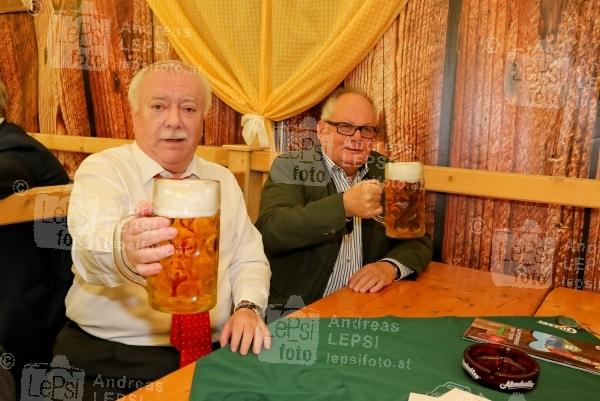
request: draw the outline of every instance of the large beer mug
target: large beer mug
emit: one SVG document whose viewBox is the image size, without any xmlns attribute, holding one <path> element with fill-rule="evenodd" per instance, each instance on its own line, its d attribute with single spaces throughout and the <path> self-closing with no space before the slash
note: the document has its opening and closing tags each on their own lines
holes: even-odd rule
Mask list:
<svg viewBox="0 0 600 401">
<path fill-rule="evenodd" d="M 148 293 L 149 304 L 155 309 L 166 313 L 190 314 L 209 310 L 215 306 L 217 297 L 217 283 L 218 275 L 220 219 L 220 182 L 212 180 L 194 179 L 179 180 L 175 179 L 158 178 L 154 180 L 153 201 L 153 215 L 171 218 L 171 226 L 177 229 L 176 237 L 168 241 L 176 248 L 171 256 L 161 259 L 162 270 L 157 274 L 136 280 L 137 283 L 145 286 Z"/>
<path fill-rule="evenodd" d="M 425 234 L 425 194 L 423 174 L 423 165 L 418 162 L 395 162 L 386 164 L 385 169 L 384 194 L 384 216 L 375 216 L 375 220 L 385 225 L 386 235 L 393 238 L 419 238 Z"/>
</svg>

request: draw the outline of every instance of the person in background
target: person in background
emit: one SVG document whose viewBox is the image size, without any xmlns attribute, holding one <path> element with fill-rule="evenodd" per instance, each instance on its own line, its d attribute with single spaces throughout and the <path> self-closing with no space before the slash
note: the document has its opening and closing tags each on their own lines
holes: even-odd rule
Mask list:
<svg viewBox="0 0 600 401">
<path fill-rule="evenodd" d="M 14 379 L 11 373 L 7 370 L 0 366 L 0 401 L 15 401 L 15 386 Z M 5 353 L 4 348 L 0 344 L 0 357 Z"/>
<path fill-rule="evenodd" d="M 203 119 L 212 103 L 209 83 L 195 68 L 178 61 L 163 61 L 146 67 L 134 76 L 129 87 L 129 102 L 132 114 L 135 143 L 91 155 L 81 164 L 75 175 L 68 218 L 69 229 L 73 238 L 73 258 L 75 279 L 66 299 L 68 322 L 60 333 L 55 346 L 55 353 L 65 355 L 72 366 L 85 371 L 84 399 L 115 399 L 165 375 L 209 352 L 212 347 L 230 345 L 231 350 L 243 354 L 270 346 L 270 335 L 260 313 L 268 300 L 270 272 L 259 234 L 248 217 L 242 193 L 233 175 L 223 167 L 194 155 L 201 138 Z M 127 280 L 126 273 L 148 276 L 158 273 L 161 268 L 159 260 L 174 253 L 173 244 L 159 245 L 176 236 L 168 218 L 151 216 L 154 177 L 219 180 L 221 184 L 220 244 L 217 305 L 210 311 L 210 323 L 201 321 L 186 329 L 199 329 L 189 333 L 190 343 L 198 352 L 193 353 L 171 335 L 177 321 L 170 315 L 150 308 L 145 289 Z"/>
<path fill-rule="evenodd" d="M 0 225 L 0 343 L 13 358 L 14 364 L 11 369 L 16 383 L 20 386 L 22 369 L 27 364 L 51 362 L 52 347 L 58 332 L 65 322 L 64 298 L 72 280 L 70 251 L 53 233 L 62 232 L 67 237 L 66 221 L 43 222 L 39 221 Z M 51 152 L 17 125 L 5 120 L 10 98 L 4 84 L 0 79 L 0 200 L 32 187 L 68 184 L 70 180 L 62 165 Z M 3 215 L 9 214 L 11 210 L 0 210 Z"/>
<path fill-rule="evenodd" d="M 432 257 L 432 241 L 428 235 L 418 239 L 400 240 L 386 237 L 384 227 L 371 218 L 382 213 L 383 176 L 386 157 L 372 150 L 374 140 L 378 134 L 377 112 L 371 100 L 361 91 L 351 88 L 336 90 L 325 102 L 320 120 L 317 125 L 317 134 L 320 144 L 314 148 L 282 154 L 274 162 L 262 191 L 260 210 L 256 225 L 262 235 L 265 248 L 272 270 L 270 303 L 284 306 L 292 295 L 300 295 L 306 305 L 345 286 L 357 292 L 377 292 L 397 280 L 414 277 L 425 269 Z"/>
</svg>

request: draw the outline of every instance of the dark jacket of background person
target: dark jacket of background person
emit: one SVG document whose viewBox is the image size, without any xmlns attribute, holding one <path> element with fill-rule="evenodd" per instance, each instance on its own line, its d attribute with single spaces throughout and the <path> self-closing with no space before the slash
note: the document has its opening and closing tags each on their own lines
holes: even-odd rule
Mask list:
<svg viewBox="0 0 600 401">
<path fill-rule="evenodd" d="M 262 192 L 260 210 L 256 225 L 262 235 L 266 254 L 270 262 L 272 271 L 269 303 L 285 305 L 292 295 L 300 295 L 306 305 L 322 297 L 339 252 L 343 236 L 353 227 L 345 218 L 342 193 L 338 193 L 323 162 L 320 146 L 314 149 L 291 152 L 279 156 L 274 162 Z M 432 242 L 428 235 L 418 239 L 400 240 L 386 237 L 384 226 L 371 219 L 362 219 L 362 240 L 363 264 L 375 262 L 383 258 L 391 258 L 413 269 L 417 274 L 423 271 L 430 261 L 432 253 Z M 367 163 L 369 171 L 364 179 L 383 179 L 386 157 L 376 152 L 372 152 Z"/>
<path fill-rule="evenodd" d="M 15 401 L 15 385 L 14 380 L 10 372 L 4 368 L 5 367 L 0 366 L 0 401 Z M 4 348 L 0 344 L 0 359 L 4 353 Z"/>
<path fill-rule="evenodd" d="M 8 353 L 14 356 L 15 364 L 11 370 L 18 388 L 22 369 L 25 364 L 51 362 L 52 348 L 56 335 L 65 322 L 64 298 L 72 280 L 69 236 L 66 227 L 66 221 L 38 222 L 30 222 L 0 226 L 0 342 Z M 0 199 L 31 187 L 68 184 L 69 178 L 64 169 L 52 153 L 18 126 L 5 121 L 0 124 Z M 34 226 L 36 230 L 43 229 L 43 237 L 35 239 Z M 9 214 L 11 210 L 0 210 L 1 215 Z"/>
</svg>

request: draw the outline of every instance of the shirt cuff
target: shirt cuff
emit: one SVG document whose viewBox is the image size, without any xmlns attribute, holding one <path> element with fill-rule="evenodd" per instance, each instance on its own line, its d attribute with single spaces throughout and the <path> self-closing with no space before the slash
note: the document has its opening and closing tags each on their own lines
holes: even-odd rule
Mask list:
<svg viewBox="0 0 600 401">
<path fill-rule="evenodd" d="M 126 224 L 136 218 L 136 216 L 129 216 L 120 221 L 115 228 L 113 236 L 113 254 L 116 267 L 121 274 L 130 281 L 140 284 L 140 281 L 145 280 L 142 276 L 138 274 L 133 265 L 129 260 L 125 252 L 123 252 L 124 246 L 121 239 L 122 230 Z"/>
<path fill-rule="evenodd" d="M 389 262 L 395 265 L 400 270 L 400 274 L 398 278 L 393 281 L 397 281 L 401 280 L 414 273 L 414 270 L 393 259 L 389 258 L 385 258 L 380 260 L 381 261 Z"/>
</svg>

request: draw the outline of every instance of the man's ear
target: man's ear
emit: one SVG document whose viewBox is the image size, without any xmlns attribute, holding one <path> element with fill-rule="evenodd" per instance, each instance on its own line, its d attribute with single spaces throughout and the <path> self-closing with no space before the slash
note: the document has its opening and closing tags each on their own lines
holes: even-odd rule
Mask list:
<svg viewBox="0 0 600 401">
<path fill-rule="evenodd" d="M 327 128 L 325 122 L 321 120 L 319 120 L 317 124 L 317 138 L 318 136 L 319 140 L 322 140 L 322 135 L 323 137 L 326 133 Z"/>
</svg>

